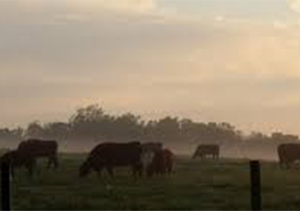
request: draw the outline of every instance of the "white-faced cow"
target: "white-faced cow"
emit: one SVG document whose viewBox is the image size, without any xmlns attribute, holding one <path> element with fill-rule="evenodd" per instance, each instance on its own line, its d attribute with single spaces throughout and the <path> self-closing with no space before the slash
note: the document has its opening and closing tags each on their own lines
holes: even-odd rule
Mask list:
<svg viewBox="0 0 300 211">
<path fill-rule="evenodd" d="M 142 144 L 142 158 L 143 166 L 144 166 L 146 170 L 151 163 L 154 158 L 155 154 L 163 150 L 163 144 L 159 142 L 147 142 Z"/>
</svg>

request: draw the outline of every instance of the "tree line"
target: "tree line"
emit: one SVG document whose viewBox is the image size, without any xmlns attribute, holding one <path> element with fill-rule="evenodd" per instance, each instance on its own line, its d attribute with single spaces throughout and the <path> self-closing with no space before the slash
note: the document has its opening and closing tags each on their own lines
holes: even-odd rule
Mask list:
<svg viewBox="0 0 300 211">
<path fill-rule="evenodd" d="M 157 120 L 151 120 L 145 121 L 139 116 L 129 113 L 118 115 L 113 115 L 105 112 L 103 108 L 98 105 L 91 105 L 79 109 L 65 122 L 53 122 L 42 124 L 39 122 L 32 122 L 25 128 L 10 129 L 6 128 L 0 129 L 0 140 L 4 140 L 7 142 L 16 142 L 28 138 L 55 139 L 61 141 L 67 140 L 72 145 L 72 140 L 89 141 L 115 141 L 124 142 L 136 140 L 148 142 L 149 141 L 159 141 L 166 144 L 193 145 L 201 143 L 213 143 L 228 146 L 232 146 L 241 145 L 249 147 L 258 145 L 267 146 L 277 144 L 284 142 L 299 142 L 299 136 L 280 133 L 274 133 L 271 135 L 267 135 L 260 133 L 254 133 L 246 136 L 232 125 L 228 123 L 217 123 L 213 122 L 209 123 L 197 122 L 190 119 L 180 119 L 176 117 L 172 117 L 168 116 Z"/>
</svg>

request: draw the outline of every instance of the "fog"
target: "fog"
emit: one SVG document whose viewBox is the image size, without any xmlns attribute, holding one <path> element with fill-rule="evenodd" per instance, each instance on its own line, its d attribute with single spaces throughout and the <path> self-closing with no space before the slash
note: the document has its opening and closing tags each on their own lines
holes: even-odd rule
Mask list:
<svg viewBox="0 0 300 211">
<path fill-rule="evenodd" d="M 243 143 L 240 143 L 233 146 L 220 145 L 220 155 L 221 159 L 256 159 L 267 161 L 278 161 L 277 149 L 277 145 L 273 145 L 266 147 L 258 144 L 255 146 L 243 146 Z M 96 141 L 77 140 L 67 141 L 63 141 L 59 142 L 59 153 L 88 153 L 96 146 L 101 143 L 103 143 L 106 141 Z M 200 143 L 198 144 L 164 144 L 164 148 L 170 149 L 174 152 L 176 156 L 192 157 Z M 6 140 L 0 140 L 0 149 L 11 150 L 16 149 L 21 140 L 16 142 L 4 141 Z"/>
<path fill-rule="evenodd" d="M 220 153 L 222 158 L 247 159 L 277 160 L 277 149 L 280 144 L 287 143 L 300 143 L 300 139 L 297 135 L 274 132 L 270 135 L 257 132 L 253 132 L 249 134 L 244 133 L 234 126 L 229 123 L 223 122 L 201 122 L 190 119 L 167 116 L 160 119 L 151 120 L 146 120 L 142 117 L 131 113 L 115 114 L 106 111 L 100 106 L 96 104 L 80 108 L 72 115 L 67 122 L 50 122 L 46 123 L 32 122 L 24 128 L 19 127 L 15 129 L 5 128 L 0 129 L 0 148 L 15 149 L 22 140 L 32 139 L 51 140 L 56 140 L 59 145 L 59 151 L 62 153 L 87 153 L 100 143 L 111 142 L 123 143 L 127 142 L 138 141 L 142 143 L 153 142 L 159 142 L 163 143 L 165 148 L 172 150 L 177 155 L 182 155 L 191 157 L 199 145 L 207 144 L 211 144 L 220 146 Z"/>
</svg>

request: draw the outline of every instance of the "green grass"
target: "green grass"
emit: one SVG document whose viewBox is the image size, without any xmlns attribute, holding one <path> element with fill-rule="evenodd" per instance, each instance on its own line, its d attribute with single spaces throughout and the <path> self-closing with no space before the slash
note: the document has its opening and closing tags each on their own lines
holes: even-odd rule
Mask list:
<svg viewBox="0 0 300 211">
<path fill-rule="evenodd" d="M 100 179 L 94 174 L 86 179 L 79 179 L 78 174 L 78 167 L 85 158 L 81 155 L 62 155 L 60 168 L 55 171 L 47 171 L 43 162 L 41 172 L 32 179 L 28 178 L 25 170 L 19 170 L 12 189 L 13 201 L 13 209 L 18 210 L 137 210 L 250 210 L 249 198 L 249 169 L 247 161 L 224 160 L 220 161 L 195 161 L 185 158 L 177 159 L 175 173 L 171 176 L 159 177 L 150 179 L 144 178 L 135 180 L 126 169 L 119 169 L 114 180 L 109 178 L 105 173 Z M 263 201 L 263 208 L 267 210 L 280 210 L 284 209 L 299 210 L 300 206 L 300 169 L 282 171 L 276 163 L 263 163 L 262 167 Z"/>
</svg>

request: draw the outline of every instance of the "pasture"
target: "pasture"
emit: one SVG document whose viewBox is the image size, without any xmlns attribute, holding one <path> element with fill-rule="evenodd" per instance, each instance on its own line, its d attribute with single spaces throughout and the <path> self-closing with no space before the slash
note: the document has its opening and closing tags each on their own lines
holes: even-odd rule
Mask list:
<svg viewBox="0 0 300 211">
<path fill-rule="evenodd" d="M 29 179 L 25 171 L 18 169 L 16 179 L 12 186 L 13 210 L 246 210 L 250 210 L 249 177 L 248 161 L 236 160 L 204 161 L 198 160 L 194 161 L 185 157 L 176 158 L 175 173 L 171 176 L 136 179 L 132 178 L 127 169 L 118 169 L 114 180 L 109 178 L 105 172 L 100 179 L 95 173 L 85 180 L 78 177 L 78 168 L 86 156 L 77 154 L 62 154 L 60 158 L 60 167 L 54 171 L 45 169 L 45 163 L 40 163 L 42 167 L 38 175 L 35 175 L 33 179 Z M 276 163 L 264 162 L 262 166 L 262 184 L 263 208 L 269 210 L 280 210 L 284 209 L 299 210 L 300 204 L 300 169 L 286 170 L 281 170 Z"/>
</svg>

